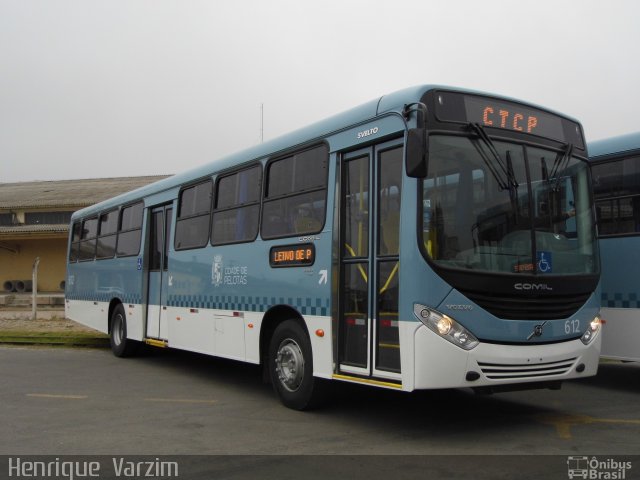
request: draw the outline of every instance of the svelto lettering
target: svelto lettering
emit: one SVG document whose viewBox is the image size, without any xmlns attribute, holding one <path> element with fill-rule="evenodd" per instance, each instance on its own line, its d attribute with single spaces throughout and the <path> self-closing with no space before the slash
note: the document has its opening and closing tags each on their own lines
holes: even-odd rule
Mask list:
<svg viewBox="0 0 640 480">
<path fill-rule="evenodd" d="M 361 139 L 378 133 L 379 129 L 378 127 L 374 127 L 372 128 L 364 131 L 358 132 L 357 137 L 357 139 Z"/>
</svg>

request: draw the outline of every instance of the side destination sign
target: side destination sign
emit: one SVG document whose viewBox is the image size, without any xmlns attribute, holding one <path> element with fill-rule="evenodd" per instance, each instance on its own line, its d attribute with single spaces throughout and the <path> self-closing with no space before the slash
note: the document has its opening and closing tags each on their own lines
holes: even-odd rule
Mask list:
<svg viewBox="0 0 640 480">
<path fill-rule="evenodd" d="M 270 266 L 275 268 L 280 267 L 293 267 L 310 266 L 314 264 L 315 260 L 315 248 L 314 244 L 309 243 L 307 244 L 299 244 L 293 245 L 275 246 L 270 249 Z"/>
</svg>

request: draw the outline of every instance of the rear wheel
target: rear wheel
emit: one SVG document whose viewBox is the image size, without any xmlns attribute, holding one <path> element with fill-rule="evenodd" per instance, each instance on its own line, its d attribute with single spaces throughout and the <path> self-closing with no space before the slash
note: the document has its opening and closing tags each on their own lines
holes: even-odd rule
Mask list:
<svg viewBox="0 0 640 480">
<path fill-rule="evenodd" d="M 113 354 L 118 357 L 126 357 L 134 355 L 140 343 L 127 338 L 127 326 L 125 310 L 122 304 L 118 304 L 113 310 L 111 318 L 110 343 Z"/>
<path fill-rule="evenodd" d="M 275 391 L 284 405 L 292 409 L 301 410 L 311 409 L 318 406 L 322 401 L 324 386 L 321 380 L 313 377 L 313 365 L 310 340 L 305 330 L 295 320 L 287 320 L 279 325 L 275 330 L 270 342 L 268 359 L 270 377 Z"/>
</svg>

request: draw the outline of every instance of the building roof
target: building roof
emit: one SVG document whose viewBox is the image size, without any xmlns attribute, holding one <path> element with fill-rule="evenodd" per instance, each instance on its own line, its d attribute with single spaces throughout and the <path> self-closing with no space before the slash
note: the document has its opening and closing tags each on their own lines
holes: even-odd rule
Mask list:
<svg viewBox="0 0 640 480">
<path fill-rule="evenodd" d="M 5 234 L 34 233 L 66 233 L 69 229 L 69 224 L 36 224 L 34 225 L 27 225 L 5 226 L 0 226 L 0 235 Z"/>
<path fill-rule="evenodd" d="M 36 224 L 33 225 L 0 226 L 0 240 L 24 238 L 46 237 L 49 238 L 56 237 L 66 238 L 69 230 L 69 224 Z"/>
<path fill-rule="evenodd" d="M 53 181 L 41 181 L 10 183 L 0 183 L 0 210 L 22 209 L 65 208 L 76 210 L 99 202 L 115 196 L 168 177 L 168 175 L 157 176 L 124 177 Z"/>
</svg>

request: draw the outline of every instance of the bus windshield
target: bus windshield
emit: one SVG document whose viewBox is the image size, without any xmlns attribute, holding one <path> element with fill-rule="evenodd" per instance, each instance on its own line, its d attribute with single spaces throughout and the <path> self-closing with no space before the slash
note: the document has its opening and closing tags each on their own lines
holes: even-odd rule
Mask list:
<svg viewBox="0 0 640 480">
<path fill-rule="evenodd" d="M 538 275 L 576 275 L 598 273 L 598 262 L 587 163 L 573 156 L 569 144 L 562 152 L 503 141 L 492 141 L 480 131 L 477 138 L 447 135 L 430 136 L 429 175 L 422 182 L 422 239 L 428 259 L 437 267 L 500 273 Z"/>
</svg>

